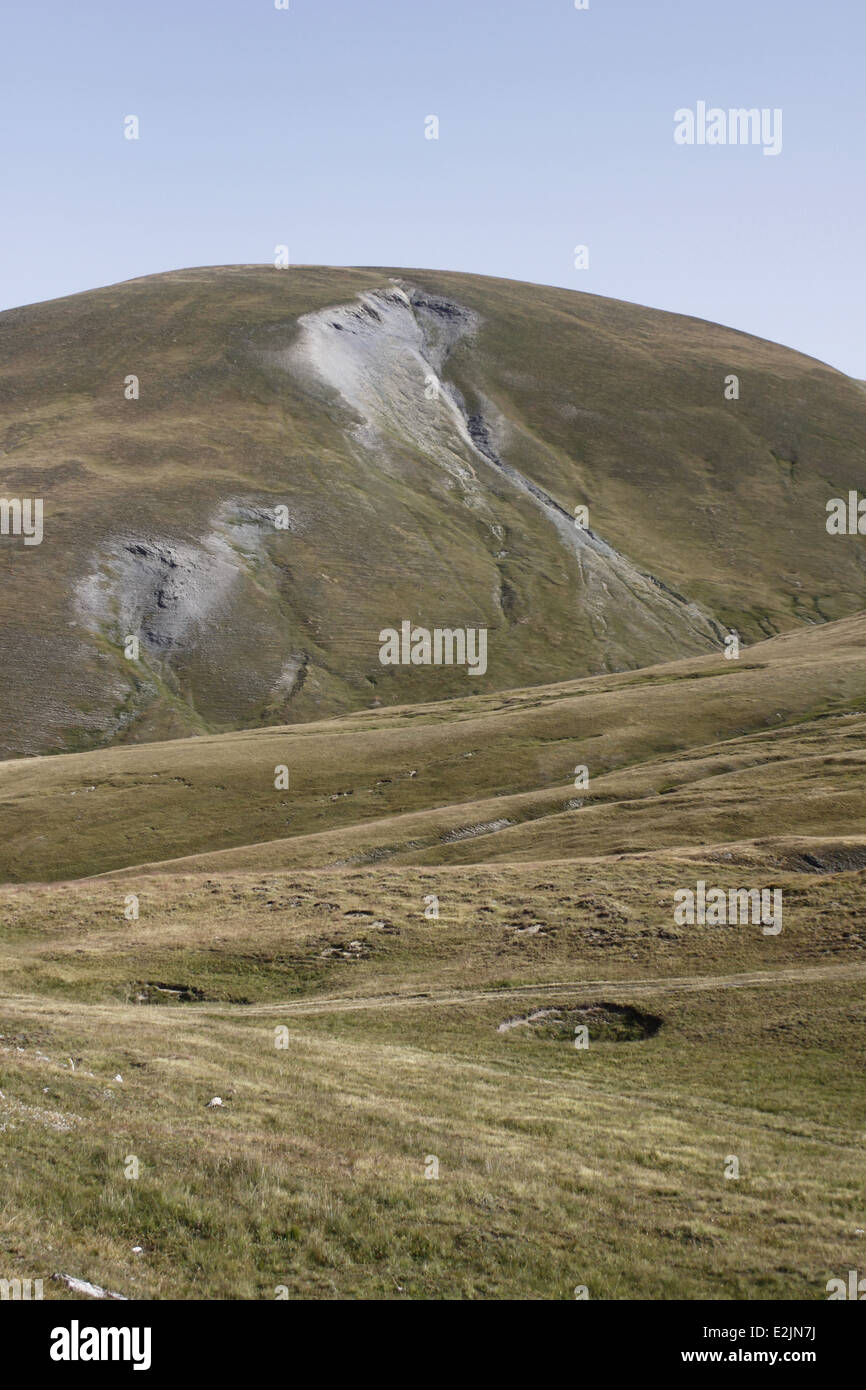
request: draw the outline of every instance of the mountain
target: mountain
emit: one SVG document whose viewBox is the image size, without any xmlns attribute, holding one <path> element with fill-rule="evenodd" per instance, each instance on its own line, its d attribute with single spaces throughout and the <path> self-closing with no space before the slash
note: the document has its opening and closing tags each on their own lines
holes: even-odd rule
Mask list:
<svg viewBox="0 0 866 1390">
<path fill-rule="evenodd" d="M 0 314 L 0 459 L 5 497 L 44 500 L 43 542 L 2 535 L 0 754 L 14 757 L 319 720 L 370 707 L 435 701 L 619 672 L 720 651 L 729 628 L 746 643 L 845 617 L 862 608 L 866 565 L 858 538 L 826 534 L 826 503 L 866 480 L 866 398 L 861 385 L 809 357 L 717 325 L 561 289 L 428 270 L 237 267 L 185 269 Z M 382 665 L 379 634 L 406 621 L 427 628 L 488 629 L 485 673 L 454 665 Z M 725 399 L 729 377 L 738 377 L 739 399 Z"/>
<path fill-rule="evenodd" d="M 825 504 L 866 482 L 863 386 L 806 357 L 717 326 L 568 291 L 427 271 L 234 268 L 162 275 L 0 315 L 3 486 L 0 609 L 0 1133 L 0 1274 L 45 1280 L 46 1297 L 75 1297 L 77 1278 L 131 1298 L 814 1299 L 861 1257 L 866 854 L 866 623 L 862 537 L 827 534 Z M 383 665 L 381 633 L 403 626 L 487 633 L 483 663 Z M 727 916 L 678 912 L 712 896 Z"/>
</svg>

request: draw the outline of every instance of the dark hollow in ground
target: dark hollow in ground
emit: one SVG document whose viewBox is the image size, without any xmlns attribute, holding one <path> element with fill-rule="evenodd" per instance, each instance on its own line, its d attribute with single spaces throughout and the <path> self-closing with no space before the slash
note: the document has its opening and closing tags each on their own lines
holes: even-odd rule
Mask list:
<svg viewBox="0 0 866 1390">
<path fill-rule="evenodd" d="M 594 1042 L 627 1042 L 644 1040 L 653 1037 L 662 1026 L 663 1018 L 641 1011 L 633 1006 L 604 1001 L 595 1003 L 561 1006 L 541 1006 L 521 1016 L 505 1020 L 497 1031 L 528 1035 L 534 1038 L 574 1042 L 577 1028 L 587 1027 L 590 1046 Z"/>
</svg>

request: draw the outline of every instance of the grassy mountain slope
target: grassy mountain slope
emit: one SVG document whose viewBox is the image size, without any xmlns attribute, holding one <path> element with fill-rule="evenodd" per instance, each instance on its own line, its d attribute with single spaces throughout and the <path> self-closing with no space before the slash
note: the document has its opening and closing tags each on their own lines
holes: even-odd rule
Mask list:
<svg viewBox="0 0 866 1390">
<path fill-rule="evenodd" d="M 410 270 L 224 267 L 158 275 L 0 315 L 0 454 L 5 495 L 45 498 L 45 538 L 38 547 L 9 536 L 0 540 L 0 644 L 6 655 L 0 721 L 5 756 L 321 718 L 379 702 L 390 706 L 642 666 L 717 649 L 722 626 L 735 625 L 748 640 L 850 614 L 862 606 L 864 562 L 858 539 L 826 535 L 825 502 L 864 482 L 866 398 L 856 382 L 800 354 L 718 326 L 583 294 L 478 277 Z M 426 626 L 488 626 L 489 671 L 476 679 L 457 667 L 382 667 L 377 633 L 405 618 Z M 591 536 L 578 535 L 569 521 L 577 504 L 588 505 Z M 724 378 L 739 375 L 740 400 L 724 400 Z M 127 635 L 141 639 L 138 662 L 122 654 Z M 274 507 L 288 508 L 288 530 L 274 529 Z M 140 399 L 124 399 L 129 375 L 139 377 Z"/>
<path fill-rule="evenodd" d="M 575 1298 L 817 1299 L 862 1256 L 866 917 L 866 679 L 862 544 L 824 530 L 825 500 L 863 484 L 863 389 L 819 363 L 723 328 L 564 291 L 432 273 L 236 267 L 159 276 L 0 316 L 4 490 L 47 500 L 44 544 L 1 540 L 0 640 L 6 653 L 0 728 L 0 1278 L 43 1278 L 47 1298 L 73 1296 L 49 1276 L 61 1270 L 134 1298 Z M 406 617 L 427 625 L 489 625 L 489 673 L 377 664 L 377 631 Z M 778 934 L 752 922 L 682 925 L 673 895 L 698 883 L 781 892 Z M 719 648 L 729 623 L 751 640 L 732 661 Z M 590 532 L 570 526 L 577 503 L 590 505 Z M 727 373 L 741 376 L 741 400 L 723 401 Z M 128 632 L 142 641 L 137 664 L 120 652 Z M 127 374 L 140 376 L 140 400 L 122 400 Z M 289 530 L 272 527 L 277 504 L 288 507 Z"/>
<path fill-rule="evenodd" d="M 410 1298 L 570 1298 L 584 1285 L 592 1298 L 824 1298 L 827 1279 L 856 1265 L 862 1206 L 864 904 L 862 617 L 762 642 L 735 664 L 719 657 L 456 702 L 351 715 L 323 724 L 10 762 L 1 767 L 5 832 L 15 810 L 26 828 L 6 846 L 6 871 L 23 879 L 130 861 L 155 844 L 272 834 L 296 796 L 299 817 L 331 829 L 69 882 L 0 886 L 0 1112 L 6 1161 L 0 1168 L 0 1260 L 5 1276 L 43 1277 L 50 1298 L 66 1292 L 49 1278 L 59 1268 L 135 1298 Z M 700 878 L 716 886 L 771 885 L 784 895 L 784 928 L 677 926 L 672 895 Z M 493 791 L 533 781 L 506 803 L 542 802 L 521 826 L 443 843 L 447 831 L 500 805 Z M 581 807 L 562 813 L 561 760 L 588 746 L 592 777 Z M 441 857 L 470 852 L 476 863 L 406 863 L 405 836 L 427 818 Z M 288 748 L 294 776 L 288 793 L 273 791 L 269 763 Z M 369 815 L 376 786 L 394 800 L 387 827 Z M 338 850 L 357 862 L 316 869 Z M 575 1028 L 587 1027 L 589 1047 L 575 1049 Z"/>
<path fill-rule="evenodd" d="M 21 881 L 79 877 L 152 861 L 207 854 L 203 867 L 320 866 L 370 862 L 387 855 L 458 862 L 514 857 L 554 858 L 745 838 L 752 834 L 859 833 L 864 828 L 862 737 L 866 718 L 865 617 L 859 616 L 758 643 L 733 661 L 717 654 L 635 672 L 435 704 L 360 712 L 330 721 L 44 758 L 11 760 L 0 765 L 0 867 L 5 878 Z M 574 768 L 589 768 L 589 790 L 574 789 Z M 288 767 L 289 789 L 275 788 L 275 769 Z M 505 820 L 513 825 L 480 835 L 476 828 Z"/>
</svg>

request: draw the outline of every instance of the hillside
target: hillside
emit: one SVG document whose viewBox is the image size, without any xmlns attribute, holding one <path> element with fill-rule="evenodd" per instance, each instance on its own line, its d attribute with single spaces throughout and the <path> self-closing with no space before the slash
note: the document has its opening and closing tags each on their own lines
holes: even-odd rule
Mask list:
<svg viewBox="0 0 866 1390">
<path fill-rule="evenodd" d="M 0 1116 L 6 1161 L 0 1168 L 0 1254 L 6 1274 L 68 1271 L 136 1299 L 411 1298 L 572 1298 L 579 1285 L 594 1299 L 820 1299 L 837 1271 L 856 1267 L 861 1241 L 866 864 L 864 619 L 858 616 L 758 643 L 735 663 L 715 654 L 628 673 L 286 727 L 7 762 L 1 766 L 3 873 L 20 881 L 0 886 Z M 775 935 L 752 923 L 692 926 L 675 922 L 674 894 L 700 880 L 730 890 L 757 885 L 782 894 L 784 925 Z M 576 762 L 590 767 L 589 786 L 577 792 L 569 781 Z M 288 790 L 273 788 L 275 760 L 292 766 Z"/>
<path fill-rule="evenodd" d="M 864 826 L 863 737 L 866 720 L 865 616 L 860 616 L 755 644 L 734 661 L 716 655 L 615 675 L 441 703 L 362 712 L 323 722 L 0 763 L 0 874 L 14 881 L 81 877 L 151 861 L 203 856 L 202 867 L 345 867 L 395 857 L 417 862 L 463 862 L 505 857 L 553 858 L 733 839 L 761 833 L 859 832 Z M 575 791 L 574 768 L 586 766 L 590 787 Z M 289 788 L 275 787 L 275 771 L 287 768 Z"/>
<path fill-rule="evenodd" d="M 419 270 L 246 267 L 181 270 L 0 314 L 0 446 L 6 495 L 44 498 L 44 540 L 36 547 L 9 536 L 0 541 L 0 647 L 6 655 L 0 706 L 0 754 L 7 757 L 314 720 L 354 710 L 452 698 L 638 668 L 720 649 L 724 629 L 734 626 L 747 642 L 852 614 L 862 607 L 866 568 L 857 539 L 827 535 L 824 504 L 866 480 L 866 398 L 859 384 L 807 357 L 720 326 L 565 290 Z M 483 676 L 455 666 L 382 666 L 378 659 L 380 630 L 407 619 L 425 626 L 489 628 L 488 664 Z M 725 400 L 723 384 L 731 372 L 740 378 L 740 399 Z M 573 525 L 575 506 L 589 507 L 588 530 Z M 127 636 L 140 638 L 138 660 L 123 655 Z M 138 377 L 138 399 L 124 398 L 128 377 Z"/>
<path fill-rule="evenodd" d="M 425 271 L 230 268 L 176 272 L 0 315 L 4 489 L 46 500 L 42 545 L 0 537 L 0 730 L 0 1273 L 45 1281 L 46 1298 L 74 1298 L 58 1270 L 134 1299 L 626 1299 L 816 1299 L 862 1256 L 866 914 L 866 624 L 862 538 L 826 534 L 825 501 L 864 484 L 866 397 L 861 386 L 809 358 L 717 326 L 566 291 Z M 489 628 L 487 668 L 379 663 L 379 632 L 403 622 Z M 675 904 L 708 889 L 725 903 L 772 903 L 772 916 L 681 917 Z M 745 639 L 737 657 L 722 648 L 729 626 Z M 740 376 L 740 400 L 723 399 L 728 374 Z M 127 376 L 138 376 L 140 398 L 123 400 Z"/>
</svg>

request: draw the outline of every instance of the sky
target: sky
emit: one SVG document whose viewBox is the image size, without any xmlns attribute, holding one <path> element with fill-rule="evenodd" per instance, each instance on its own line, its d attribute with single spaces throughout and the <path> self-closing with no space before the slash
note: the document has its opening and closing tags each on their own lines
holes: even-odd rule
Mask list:
<svg viewBox="0 0 866 1390">
<path fill-rule="evenodd" d="M 570 0 L 287 0 L 150 0 L 5 0 L 0 27 L 0 309 L 48 299 L 147 274 L 194 265 L 273 262 L 276 246 L 288 246 L 290 264 L 375 265 L 469 271 L 572 288 L 709 319 L 797 348 L 859 378 L 866 378 L 866 278 L 863 273 L 866 137 L 866 4 L 857 0 L 593 0 L 585 10 Z M 782 150 L 772 155 L 752 143 L 677 144 L 675 112 L 707 108 L 781 111 Z M 139 139 L 126 139 L 125 121 L 137 116 Z"/>
</svg>

